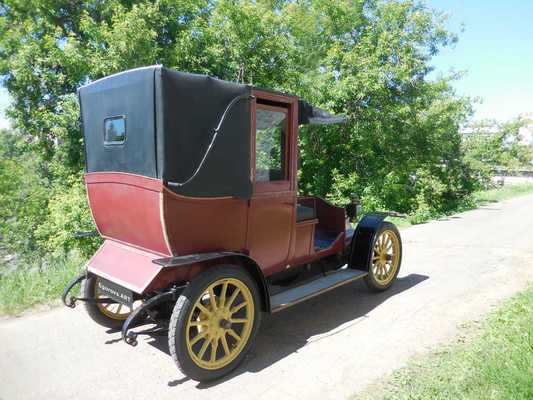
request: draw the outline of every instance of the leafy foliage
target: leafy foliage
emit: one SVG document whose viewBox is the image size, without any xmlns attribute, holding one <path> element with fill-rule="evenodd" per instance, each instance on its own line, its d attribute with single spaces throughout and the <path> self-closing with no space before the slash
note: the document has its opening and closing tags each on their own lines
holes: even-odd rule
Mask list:
<svg viewBox="0 0 533 400">
<path fill-rule="evenodd" d="M 39 251 L 35 234 L 35 230 L 46 220 L 46 207 L 48 194 L 46 188 L 49 183 L 47 179 L 38 174 L 42 162 L 37 158 L 32 157 L 30 153 L 22 153 L 23 139 L 5 130 L 0 133 L 0 209 L 1 215 L 0 222 L 1 248 L 11 254 L 23 252 L 28 253 Z"/>
<path fill-rule="evenodd" d="M 72 237 L 72 234 L 76 232 L 85 232 L 94 230 L 94 224 L 90 213 L 87 206 L 87 198 L 84 186 L 80 177 L 72 177 L 69 182 L 70 184 L 68 190 L 62 188 L 49 198 L 48 207 L 47 223 L 42 225 L 35 231 L 39 242 L 39 247 L 43 249 L 48 253 L 58 258 L 66 255 L 72 250 L 77 250 L 81 257 L 88 257 L 92 255 L 103 241 L 100 237 L 91 237 L 80 239 Z"/>
</svg>

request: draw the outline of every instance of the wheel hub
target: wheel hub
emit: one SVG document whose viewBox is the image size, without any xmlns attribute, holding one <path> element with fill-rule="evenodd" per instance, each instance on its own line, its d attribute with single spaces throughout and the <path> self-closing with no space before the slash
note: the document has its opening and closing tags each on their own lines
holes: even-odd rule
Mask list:
<svg viewBox="0 0 533 400">
<path fill-rule="evenodd" d="M 224 329 L 224 330 L 228 330 L 231 329 L 231 323 L 227 320 L 223 318 L 223 319 L 220 320 L 220 327 Z"/>
</svg>

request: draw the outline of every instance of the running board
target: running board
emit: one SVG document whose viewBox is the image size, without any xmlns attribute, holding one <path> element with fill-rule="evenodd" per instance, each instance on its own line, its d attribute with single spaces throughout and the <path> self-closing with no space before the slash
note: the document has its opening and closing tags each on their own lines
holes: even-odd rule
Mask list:
<svg viewBox="0 0 533 400">
<path fill-rule="evenodd" d="M 306 300 L 310 298 L 351 282 L 364 277 L 368 274 L 367 272 L 348 268 L 337 271 L 333 273 L 319 278 L 303 285 L 292 288 L 272 296 L 270 300 L 271 308 L 271 312 L 276 312 Z"/>
</svg>

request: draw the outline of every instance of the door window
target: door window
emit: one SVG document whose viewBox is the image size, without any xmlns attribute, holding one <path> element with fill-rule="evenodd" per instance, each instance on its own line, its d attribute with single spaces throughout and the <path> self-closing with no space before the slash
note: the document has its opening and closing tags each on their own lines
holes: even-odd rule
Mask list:
<svg viewBox="0 0 533 400">
<path fill-rule="evenodd" d="M 255 181 L 260 182 L 283 181 L 288 180 L 287 165 L 287 110 L 282 108 L 263 106 L 258 104 L 256 111 L 256 128 Z"/>
</svg>

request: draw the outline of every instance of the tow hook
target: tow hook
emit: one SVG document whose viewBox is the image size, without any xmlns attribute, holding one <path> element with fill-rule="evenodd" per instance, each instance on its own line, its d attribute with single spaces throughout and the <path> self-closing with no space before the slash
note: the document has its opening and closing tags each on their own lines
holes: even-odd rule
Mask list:
<svg viewBox="0 0 533 400">
<path fill-rule="evenodd" d="M 112 304 L 117 303 L 116 301 L 110 298 L 92 298 L 76 297 L 71 295 L 67 301 L 68 294 L 72 289 L 76 285 L 82 281 L 86 278 L 86 274 L 84 273 L 73 280 L 66 286 L 63 292 L 61 297 L 62 301 L 67 307 L 72 308 L 76 308 L 76 301 L 82 301 L 91 303 Z"/>
<path fill-rule="evenodd" d="M 69 300 L 67 301 L 66 297 L 75 285 L 79 283 L 86 278 L 86 274 L 84 273 L 73 280 L 66 286 L 63 292 L 61 297 L 62 301 L 65 305 L 66 306 L 70 308 L 75 308 L 77 298 L 73 296 L 70 296 Z"/>
</svg>

